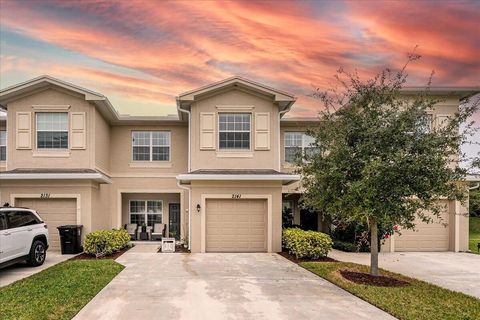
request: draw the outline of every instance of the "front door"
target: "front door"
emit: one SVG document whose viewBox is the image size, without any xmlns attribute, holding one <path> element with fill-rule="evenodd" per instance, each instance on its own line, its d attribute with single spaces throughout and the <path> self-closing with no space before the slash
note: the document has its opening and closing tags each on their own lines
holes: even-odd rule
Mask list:
<svg viewBox="0 0 480 320">
<path fill-rule="evenodd" d="M 180 204 L 176 203 L 170 203 L 169 206 L 169 236 L 175 238 L 176 240 L 180 240 Z"/>
</svg>

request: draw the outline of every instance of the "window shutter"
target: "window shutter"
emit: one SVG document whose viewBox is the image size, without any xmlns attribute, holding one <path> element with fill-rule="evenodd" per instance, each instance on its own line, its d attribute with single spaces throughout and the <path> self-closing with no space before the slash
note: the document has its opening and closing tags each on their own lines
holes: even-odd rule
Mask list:
<svg viewBox="0 0 480 320">
<path fill-rule="evenodd" d="M 202 112 L 200 115 L 200 149 L 205 150 L 215 150 L 215 140 L 216 142 L 215 135 L 215 113 Z"/>
<path fill-rule="evenodd" d="M 448 125 L 450 116 L 445 114 L 443 115 L 437 115 L 436 118 L 436 128 L 437 128 L 441 129 L 446 127 Z"/>
<path fill-rule="evenodd" d="M 70 117 L 71 117 L 70 124 L 70 149 L 86 149 L 86 112 L 71 112 Z"/>
<path fill-rule="evenodd" d="M 16 112 L 16 149 L 32 149 L 32 129 L 31 112 Z"/>
<path fill-rule="evenodd" d="M 270 113 L 266 112 L 267 113 L 255 113 L 255 150 L 270 150 Z"/>
</svg>

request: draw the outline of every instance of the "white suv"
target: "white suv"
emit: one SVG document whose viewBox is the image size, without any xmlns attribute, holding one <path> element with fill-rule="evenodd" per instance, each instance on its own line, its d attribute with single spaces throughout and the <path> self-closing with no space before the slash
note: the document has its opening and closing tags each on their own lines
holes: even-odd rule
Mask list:
<svg viewBox="0 0 480 320">
<path fill-rule="evenodd" d="M 47 226 L 42 220 L 36 211 L 29 209 L 11 207 L 7 205 L 0 207 L 0 268 L 22 261 L 26 261 L 30 266 L 39 266 L 43 264 L 45 260 L 48 247 L 48 233 Z"/>
</svg>

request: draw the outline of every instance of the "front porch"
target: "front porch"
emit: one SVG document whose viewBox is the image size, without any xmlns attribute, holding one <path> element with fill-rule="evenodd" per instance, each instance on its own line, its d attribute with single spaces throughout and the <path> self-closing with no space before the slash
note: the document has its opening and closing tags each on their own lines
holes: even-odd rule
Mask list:
<svg viewBox="0 0 480 320">
<path fill-rule="evenodd" d="M 184 217 L 182 217 L 181 202 L 181 193 L 140 193 L 130 192 L 128 193 L 121 193 L 121 216 L 122 226 L 129 231 L 132 241 L 140 243 L 159 243 L 163 237 L 175 238 L 177 242 L 186 240 L 186 226 Z"/>
</svg>

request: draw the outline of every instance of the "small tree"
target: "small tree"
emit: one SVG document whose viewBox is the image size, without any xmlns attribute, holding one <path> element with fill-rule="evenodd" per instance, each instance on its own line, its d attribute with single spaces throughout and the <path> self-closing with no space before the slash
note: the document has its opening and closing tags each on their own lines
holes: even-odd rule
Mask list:
<svg viewBox="0 0 480 320">
<path fill-rule="evenodd" d="M 415 227 L 414 220 L 417 216 L 425 222 L 429 223 L 439 219 L 444 208 L 437 202 L 442 197 L 464 201 L 466 194 L 465 184 L 459 183 L 465 178 L 466 170 L 458 166 L 460 147 L 474 131 L 473 123 L 465 125 L 460 133 L 459 127 L 477 108 L 478 103 L 462 104 L 457 113 L 441 124 L 431 127 L 432 120 L 429 113 L 439 101 L 429 94 L 430 81 L 425 89 L 406 98 L 401 91 L 407 79 L 406 68 L 409 63 L 421 57 L 411 53 L 404 67 L 396 72 L 386 69 L 370 80 L 362 81 L 357 73 L 349 73 L 340 69 L 336 77 L 340 87 L 324 92 L 317 89 L 313 96 L 323 102 L 325 108 L 319 115 L 320 120 L 317 126 L 308 133 L 315 138 L 314 145 L 319 152 L 304 155 L 299 170 L 305 190 L 303 197 L 304 203 L 341 221 L 368 224 L 370 235 L 371 266 L 370 274 L 378 276 L 378 240 L 384 236 L 378 234 L 379 227 L 392 235 L 397 225 L 410 230 Z"/>
</svg>

